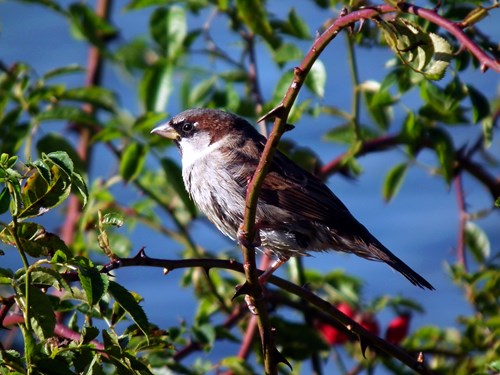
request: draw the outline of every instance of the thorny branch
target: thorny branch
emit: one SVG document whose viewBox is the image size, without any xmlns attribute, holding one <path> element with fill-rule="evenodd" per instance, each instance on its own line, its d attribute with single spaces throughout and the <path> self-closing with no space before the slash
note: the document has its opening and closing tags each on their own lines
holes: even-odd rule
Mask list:
<svg viewBox="0 0 500 375">
<path fill-rule="evenodd" d="M 436 11 L 426 9 L 402 2 L 395 7 L 388 5 L 381 5 L 358 10 L 347 14 L 343 14 L 332 23 L 323 34 L 318 37 L 301 63 L 294 71 L 294 77 L 280 105 L 262 118 L 275 117 L 274 127 L 269 137 L 254 175 L 248 187 L 243 226 L 243 231 L 246 235 L 246 243 L 251 243 L 255 236 L 255 219 L 257 203 L 261 187 L 278 145 L 280 139 L 285 130 L 288 116 L 308 73 L 316 60 L 327 46 L 343 28 L 351 26 L 356 22 L 375 17 L 385 13 L 402 12 L 413 14 L 430 21 L 444 28 L 453 35 L 480 61 L 483 72 L 489 67 L 500 72 L 500 64 L 485 53 L 464 33 L 460 26 L 438 15 Z M 261 302 L 261 289 L 258 283 L 255 262 L 255 248 L 242 245 L 246 269 L 245 273 L 252 297 L 256 299 L 256 305 L 260 331 L 263 339 L 265 368 L 267 373 L 276 373 L 276 367 L 270 369 L 269 365 L 277 363 L 272 357 L 268 358 L 266 354 L 271 356 L 274 351 L 272 339 L 263 329 L 269 329 L 267 314 L 264 310 L 266 305 Z"/>
</svg>

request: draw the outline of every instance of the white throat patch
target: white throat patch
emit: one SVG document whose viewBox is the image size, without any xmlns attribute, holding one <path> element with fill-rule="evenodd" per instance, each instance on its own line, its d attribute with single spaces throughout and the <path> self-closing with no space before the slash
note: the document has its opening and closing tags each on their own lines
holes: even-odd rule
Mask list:
<svg viewBox="0 0 500 375">
<path fill-rule="evenodd" d="M 205 133 L 199 133 L 188 139 L 182 139 L 179 143 L 182 153 L 182 165 L 183 169 L 190 169 L 192 165 L 196 163 L 200 160 L 208 156 L 212 151 L 217 149 L 221 146 L 223 141 L 225 137 L 221 138 L 216 142 L 210 144 L 210 138 L 209 134 Z"/>
</svg>

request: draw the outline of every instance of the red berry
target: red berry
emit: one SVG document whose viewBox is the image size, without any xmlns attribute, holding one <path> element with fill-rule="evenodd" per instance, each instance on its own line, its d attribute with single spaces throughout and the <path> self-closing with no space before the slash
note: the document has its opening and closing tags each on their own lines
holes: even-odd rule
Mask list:
<svg viewBox="0 0 500 375">
<path fill-rule="evenodd" d="M 367 330 L 369 332 L 377 336 L 379 335 L 380 331 L 379 324 L 375 317 L 372 313 L 365 312 L 360 315 L 357 320 L 361 326 Z"/>
<path fill-rule="evenodd" d="M 411 316 L 409 313 L 404 313 L 394 318 L 389 324 L 386 331 L 385 336 L 386 340 L 390 343 L 396 345 L 400 344 L 407 335 L 409 330 L 409 327 Z"/>
<path fill-rule="evenodd" d="M 349 304 L 342 302 L 337 305 L 336 304 L 336 308 L 347 316 L 351 318 L 351 319 L 354 318 L 355 312 L 351 307 Z"/>
<path fill-rule="evenodd" d="M 327 342 L 331 345 L 342 345 L 348 341 L 348 336 L 341 330 L 329 324 L 320 321 L 316 321 L 314 325 L 316 329 L 318 329 L 325 340 Z M 349 317 L 353 319 L 355 313 L 353 309 L 346 303 L 339 303 L 336 307 L 337 309 Z"/>
</svg>

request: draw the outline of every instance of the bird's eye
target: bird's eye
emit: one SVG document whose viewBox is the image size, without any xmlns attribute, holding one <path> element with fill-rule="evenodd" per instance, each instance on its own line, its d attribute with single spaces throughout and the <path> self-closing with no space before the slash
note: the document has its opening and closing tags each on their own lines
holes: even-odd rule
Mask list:
<svg viewBox="0 0 500 375">
<path fill-rule="evenodd" d="M 191 132 L 194 128 L 194 124 L 187 122 L 183 124 L 181 130 L 182 128 L 183 133 L 187 134 Z"/>
</svg>

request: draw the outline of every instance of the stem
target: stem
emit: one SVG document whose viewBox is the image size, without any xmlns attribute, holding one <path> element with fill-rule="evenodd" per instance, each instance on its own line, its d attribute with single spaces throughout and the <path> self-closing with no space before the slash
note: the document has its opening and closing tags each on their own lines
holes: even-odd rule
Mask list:
<svg viewBox="0 0 500 375">
<path fill-rule="evenodd" d="M 318 309 L 318 310 L 327 315 L 346 328 L 348 334 L 354 339 L 359 339 L 363 347 L 368 346 L 376 348 L 387 355 L 400 361 L 421 374 L 432 374 L 432 372 L 426 368 L 425 363 L 420 362 L 412 355 L 404 351 L 401 347 L 395 346 L 369 332 L 353 320 L 341 312 L 328 302 L 322 299 L 310 291 L 286 280 L 271 274 L 267 281 L 281 289 L 299 297 Z M 246 272 L 245 266 L 232 260 L 208 259 L 189 259 L 171 260 L 152 258 L 148 257 L 142 249 L 135 257 L 118 259 L 103 266 L 102 272 L 110 272 L 122 267 L 141 266 L 146 266 L 162 268 L 170 271 L 183 268 L 201 267 L 205 269 L 216 268 L 221 268 L 231 270 L 242 273 Z M 78 280 L 78 274 L 75 272 L 63 274 L 65 279 L 69 281 Z M 263 299 L 254 301 L 257 303 L 264 303 Z M 255 270 L 259 275 L 264 272 L 260 270 Z M 265 308 L 263 311 L 267 314 L 267 310 Z M 258 309 L 262 306 L 255 305 Z M 274 363 L 274 369 L 276 369 L 276 363 Z M 272 333 L 268 331 L 270 337 Z"/>
</svg>

